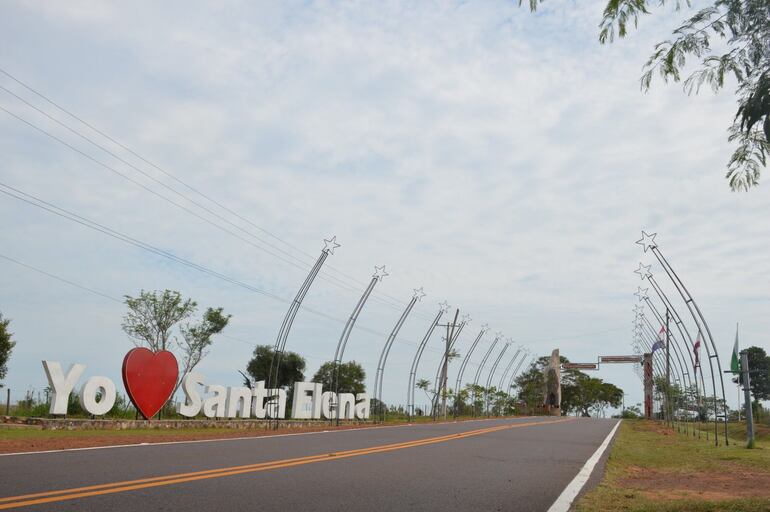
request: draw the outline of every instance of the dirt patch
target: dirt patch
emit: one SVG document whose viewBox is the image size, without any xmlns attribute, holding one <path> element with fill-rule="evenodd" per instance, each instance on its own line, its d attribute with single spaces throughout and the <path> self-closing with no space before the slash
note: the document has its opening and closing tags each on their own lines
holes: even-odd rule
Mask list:
<svg viewBox="0 0 770 512">
<path fill-rule="evenodd" d="M 53 432 L 45 436 L 32 436 L 28 438 L 8 439 L 0 440 L 0 453 L 34 452 L 39 451 L 108 446 L 138 444 L 149 444 L 178 441 L 206 440 L 251 437 L 259 437 L 283 434 L 314 432 L 333 430 L 344 430 L 356 428 L 370 428 L 376 425 L 366 425 L 335 426 L 325 425 L 316 427 L 249 430 L 222 430 L 210 432 L 186 432 L 182 431 L 157 433 L 120 433 L 116 434 L 97 432 L 74 436 L 67 432 Z"/>
<path fill-rule="evenodd" d="M 750 470 L 743 467 L 726 464 L 722 472 L 690 472 L 684 473 L 631 466 L 627 468 L 628 476 L 619 482 L 621 487 L 640 492 L 647 499 L 666 501 L 674 499 L 695 499 L 715 501 L 745 498 L 770 498 L 770 473 Z"/>
</svg>

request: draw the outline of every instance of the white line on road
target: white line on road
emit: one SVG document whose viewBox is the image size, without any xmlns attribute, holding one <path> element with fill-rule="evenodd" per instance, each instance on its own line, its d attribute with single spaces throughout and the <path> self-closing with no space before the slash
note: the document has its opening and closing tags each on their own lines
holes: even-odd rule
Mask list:
<svg viewBox="0 0 770 512">
<path fill-rule="evenodd" d="M 572 481 L 567 486 L 558 498 L 548 510 L 548 512 L 568 512 L 572 503 L 589 479 L 596 465 L 609 445 L 610 442 L 619 426 L 621 421 L 619 420 L 607 436 L 599 447 L 587 461 Z"/>
</svg>

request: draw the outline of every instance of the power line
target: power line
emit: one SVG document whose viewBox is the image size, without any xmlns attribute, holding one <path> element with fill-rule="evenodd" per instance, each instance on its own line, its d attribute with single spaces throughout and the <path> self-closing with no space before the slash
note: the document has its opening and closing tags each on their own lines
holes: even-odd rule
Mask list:
<svg viewBox="0 0 770 512">
<path fill-rule="evenodd" d="M 1 182 L 0 183 L 0 193 L 4 194 L 53 214 L 141 249 L 157 255 L 242 288 L 262 295 L 282 303 L 289 303 L 290 300 L 204 266 L 178 256 L 91 220 Z M 345 323 L 346 321 L 303 305 L 303 310 L 315 315 L 340 323 Z M 357 326 L 356 330 L 365 332 L 384 339 L 386 334 L 364 326 Z M 418 343 L 401 338 L 399 342 L 418 347 Z"/>
<path fill-rule="evenodd" d="M 294 250 L 308 257 L 313 258 L 307 252 L 293 245 L 234 211 L 230 208 L 159 166 L 67 109 L 0 67 L 0 72 L 35 95 L 76 120 L 93 131 L 178 183 L 220 208 Z M 263 243 L 295 260 L 307 266 L 307 263 L 284 250 L 247 231 L 160 181 L 122 158 L 103 146 L 66 124 L 4 87 L 0 86 L 5 91 L 35 110 L 66 129 L 87 141 L 155 182 L 177 194 L 213 215 L 243 231 Z M 375 292 L 379 295 L 383 295 L 397 304 L 389 304 L 394 307 L 403 307 L 404 301 L 383 292 Z M 326 267 L 331 270 L 360 285 L 366 284 L 330 266 Z M 327 277 L 338 282 L 338 285 L 350 287 L 350 285 L 324 272 Z M 385 303 L 389 301 L 375 297 L 375 300 Z"/>
<path fill-rule="evenodd" d="M 303 270 L 308 268 L 288 260 L 220 225 L 177 202 L 159 193 L 118 170 L 86 153 L 46 130 L 0 106 L 0 110 L 37 131 L 49 137 L 100 166 L 114 173 L 148 192 L 216 228 L 252 246 L 269 254 L 290 265 Z M 139 170 L 150 179 L 160 184 L 196 205 L 198 204 L 149 175 Z M 340 283 L 335 283 L 327 278 L 324 280 L 343 287 L 351 291 L 358 291 L 351 286 L 331 276 L 334 280 Z M 206 211 L 220 218 L 244 232 L 252 234 L 206 208 L 199 206 Z M 7 90 L 1 86 L 0 89 Z"/>
</svg>

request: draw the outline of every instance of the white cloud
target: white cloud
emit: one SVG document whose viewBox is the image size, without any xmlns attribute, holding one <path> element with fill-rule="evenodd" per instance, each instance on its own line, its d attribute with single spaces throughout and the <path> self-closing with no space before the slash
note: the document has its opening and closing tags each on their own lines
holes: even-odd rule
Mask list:
<svg viewBox="0 0 770 512">
<path fill-rule="evenodd" d="M 666 254 L 691 286 L 727 355 L 736 319 L 741 321 L 746 343 L 760 344 L 767 325 L 768 242 L 762 220 L 770 212 L 763 187 L 749 194 L 730 194 L 722 174 L 729 149 L 724 132 L 735 107 L 729 93 L 686 98 L 677 87 L 658 84 L 647 95 L 637 91 L 640 68 L 651 48 L 678 19 L 648 18 L 628 40 L 601 47 L 595 37 L 602 4 L 550 3 L 535 16 L 509 2 L 477 4 L 315 4 L 146 5 L 25 3 L 9 7 L 0 24 L 0 63 L 10 71 L 168 170 L 311 255 L 288 250 L 307 263 L 317 253 L 321 238 L 335 232 L 344 245 L 329 263 L 363 283 L 375 264 L 387 264 L 392 274 L 377 289 L 406 301 L 416 285 L 430 293 L 406 325 L 386 371 L 386 399 L 402 402 L 413 342 L 421 338 L 439 299 L 471 312 L 477 322 L 464 335 L 461 352 L 483 321 L 544 354 L 557 345 L 572 360 L 591 360 L 605 351 L 628 353 L 638 247 L 633 243 L 642 227 L 659 231 Z M 0 149 L 7 158 L 2 180 L 127 233 L 290 299 L 304 272 L 199 221 L 0 113 Z M 2 252 L 115 296 L 145 288 L 178 288 L 206 305 L 221 305 L 234 313 L 233 336 L 271 344 L 286 306 L 161 260 L 1 197 Z M 42 387 L 41 356 L 88 362 L 94 372 L 116 372 L 127 342 L 118 329 L 122 308 L 3 263 L 0 309 L 11 318 L 19 340 L 7 383 L 17 392 L 29 385 Z M 373 300 L 361 315 L 360 324 L 383 335 L 354 330 L 347 356 L 363 361 L 371 378 L 380 347 L 398 315 L 398 309 Z M 310 371 L 331 355 L 343 325 L 301 312 L 289 347 L 310 355 Z M 342 289 L 319 279 L 305 305 L 344 321 L 355 303 L 361 284 Z M 213 380 L 234 382 L 250 351 L 250 345 L 222 340 L 201 369 Z M 2 94 L 1 104 L 134 177 L 133 171 Z M 630 370 L 610 375 L 638 402 L 640 389 Z M 438 336 L 425 359 L 426 376 L 437 361 Z M 109 347 L 110 359 L 96 356 L 94 345 Z M 2 85 L 20 93 L 24 90 L 3 78 Z M 168 194 L 140 175 L 139 181 Z"/>
</svg>

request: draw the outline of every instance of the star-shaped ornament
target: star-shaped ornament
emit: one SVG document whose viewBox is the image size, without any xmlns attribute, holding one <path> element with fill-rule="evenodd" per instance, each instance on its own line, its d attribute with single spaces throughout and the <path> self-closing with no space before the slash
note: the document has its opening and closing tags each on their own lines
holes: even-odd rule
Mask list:
<svg viewBox="0 0 770 512">
<path fill-rule="evenodd" d="M 386 272 L 385 268 L 385 265 L 381 266 L 375 266 L 375 273 L 371 276 L 379 281 L 381 281 L 384 277 L 390 275 Z"/>
<path fill-rule="evenodd" d="M 639 302 L 640 302 L 647 298 L 648 287 L 647 289 L 643 289 L 640 287 L 638 287 L 636 292 L 633 294 L 638 298 Z"/>
<path fill-rule="evenodd" d="M 413 298 L 419 301 L 426 295 L 423 290 L 423 287 L 421 287 L 417 289 L 413 289 L 414 293 Z"/>
<path fill-rule="evenodd" d="M 503 335 L 504 334 L 500 331 L 497 331 L 495 334 L 495 339 L 500 339 Z"/>
<path fill-rule="evenodd" d="M 642 234 L 642 238 L 635 243 L 641 245 L 646 253 L 648 249 L 652 249 L 657 248 L 657 244 L 655 242 L 655 238 L 657 235 L 657 233 L 648 234 L 643 229 Z"/>
<path fill-rule="evenodd" d="M 481 330 L 485 332 L 489 330 L 489 326 L 488 323 L 486 323 L 481 326 Z"/>
<path fill-rule="evenodd" d="M 651 265 L 644 265 L 640 262 L 638 268 L 633 272 L 638 274 L 639 275 L 641 280 L 644 280 L 646 278 L 650 277 L 652 275 L 650 271 Z"/>
<path fill-rule="evenodd" d="M 334 250 L 341 246 L 336 241 L 336 235 L 329 239 L 324 239 L 324 247 L 321 251 L 326 252 L 332 255 L 334 254 Z"/>
<path fill-rule="evenodd" d="M 471 322 L 472 319 L 470 314 L 464 314 L 461 320 L 463 324 L 467 324 Z"/>
<path fill-rule="evenodd" d="M 450 306 L 446 300 L 440 303 L 439 302 L 440 310 L 443 313 L 448 311 L 450 307 Z"/>
</svg>

